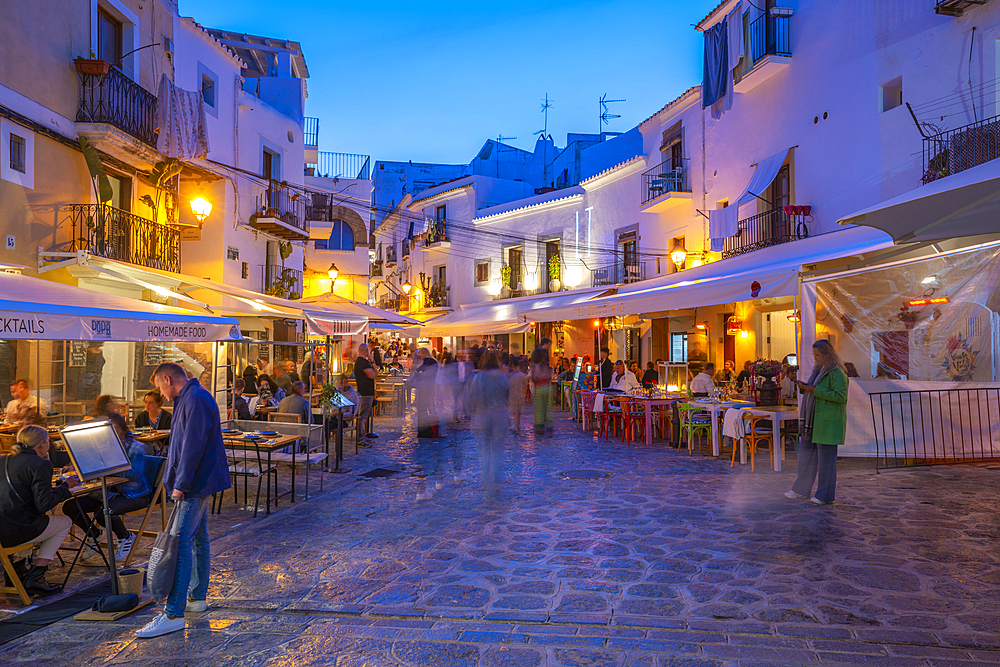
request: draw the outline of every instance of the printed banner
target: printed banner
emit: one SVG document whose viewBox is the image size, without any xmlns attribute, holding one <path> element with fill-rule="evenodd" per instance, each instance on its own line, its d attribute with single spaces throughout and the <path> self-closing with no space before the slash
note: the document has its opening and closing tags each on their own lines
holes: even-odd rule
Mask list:
<svg viewBox="0 0 1000 667">
<path fill-rule="evenodd" d="M 142 319 L 98 316 L 19 312 L 13 313 L 0 311 L 0 339 L 17 340 L 88 340 L 138 342 L 148 341 L 181 342 L 204 342 L 238 340 L 243 339 L 238 324 L 235 320 L 224 320 L 218 324 L 194 320 L 189 322 L 154 319 Z"/>
</svg>

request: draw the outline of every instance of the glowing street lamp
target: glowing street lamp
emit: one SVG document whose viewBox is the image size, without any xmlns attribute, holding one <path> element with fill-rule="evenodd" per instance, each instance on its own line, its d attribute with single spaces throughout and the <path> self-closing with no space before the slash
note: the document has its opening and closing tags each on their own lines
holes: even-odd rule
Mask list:
<svg viewBox="0 0 1000 667">
<path fill-rule="evenodd" d="M 671 261 L 674 263 L 678 270 L 682 267 L 685 261 L 687 253 L 683 245 L 679 242 L 675 244 L 673 249 L 670 254 Z"/>
<path fill-rule="evenodd" d="M 404 294 L 409 294 L 412 288 L 411 284 L 407 281 L 401 285 L 401 290 L 402 290 Z"/>
<path fill-rule="evenodd" d="M 332 283 L 336 281 L 339 274 L 339 271 L 333 262 L 327 272 L 328 276 Z"/>
<path fill-rule="evenodd" d="M 190 203 L 194 217 L 198 220 L 199 223 L 204 221 L 210 214 L 213 207 L 211 203 L 202 197 L 199 197 L 192 200 Z"/>
</svg>

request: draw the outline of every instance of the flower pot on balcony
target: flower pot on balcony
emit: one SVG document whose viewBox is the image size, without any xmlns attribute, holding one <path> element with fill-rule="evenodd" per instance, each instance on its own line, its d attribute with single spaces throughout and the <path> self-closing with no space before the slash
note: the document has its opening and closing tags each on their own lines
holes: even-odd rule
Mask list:
<svg viewBox="0 0 1000 667">
<path fill-rule="evenodd" d="M 903 322 L 905 329 L 910 330 L 914 329 L 917 323 L 915 320 L 903 320 Z"/>
<path fill-rule="evenodd" d="M 76 58 L 74 61 L 77 71 L 82 74 L 101 75 L 107 75 L 110 70 L 110 63 L 106 61 L 98 59 L 92 59 Z"/>
</svg>

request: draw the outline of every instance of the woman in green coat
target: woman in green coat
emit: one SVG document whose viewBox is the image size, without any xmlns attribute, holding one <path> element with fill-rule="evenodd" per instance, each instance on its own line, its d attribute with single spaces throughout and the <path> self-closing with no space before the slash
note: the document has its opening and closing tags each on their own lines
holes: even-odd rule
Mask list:
<svg viewBox="0 0 1000 667">
<path fill-rule="evenodd" d="M 800 409 L 800 444 L 798 454 L 798 476 L 791 490 L 784 494 L 788 499 L 808 498 L 815 504 L 824 505 L 833 503 L 835 498 L 837 447 L 845 442 L 848 383 L 844 365 L 828 340 L 817 340 L 812 347 L 815 365 L 808 382 L 795 381 L 802 394 Z M 818 476 L 819 481 L 815 495 L 809 496 Z"/>
</svg>

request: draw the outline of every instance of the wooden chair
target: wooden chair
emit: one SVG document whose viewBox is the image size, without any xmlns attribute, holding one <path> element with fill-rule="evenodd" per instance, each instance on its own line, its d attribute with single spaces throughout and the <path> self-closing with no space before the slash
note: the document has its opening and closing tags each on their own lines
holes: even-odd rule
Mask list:
<svg viewBox="0 0 1000 667">
<path fill-rule="evenodd" d="M 773 436 L 770 424 L 770 418 L 766 416 L 754 416 L 751 412 L 747 411 L 742 414 L 744 425 L 744 438 L 747 442 L 748 451 L 751 465 L 751 470 L 754 471 L 754 462 L 757 446 L 759 442 L 766 442 L 770 448 L 773 444 Z M 731 469 L 734 465 L 738 445 L 734 442 L 731 464 Z M 767 422 L 768 426 L 763 426 L 761 422 Z"/>
<path fill-rule="evenodd" d="M 622 405 L 623 433 L 622 442 L 639 439 L 644 441 L 645 435 L 645 414 L 646 406 L 644 402 L 640 400 L 634 400 L 622 399 Z M 636 429 L 641 433 L 636 439 Z"/>
<path fill-rule="evenodd" d="M 699 441 L 699 450 L 701 450 L 702 436 L 704 436 L 706 442 L 711 442 L 711 419 L 709 415 L 702 413 L 701 409 L 689 403 L 678 403 L 677 405 L 680 417 L 681 435 L 686 433 L 689 456 L 693 451 L 693 440 L 696 435 Z M 678 437 L 678 452 L 683 440 Z"/>
<path fill-rule="evenodd" d="M 0 586 L 0 592 L 7 593 L 16 593 L 20 598 L 23 604 L 27 606 L 31 604 L 31 598 L 24 587 L 13 566 L 10 556 L 17 553 L 30 550 L 33 547 L 32 542 L 11 547 L 4 547 L 0 546 L 0 563 L 13 585 L 9 586 Z"/>
<path fill-rule="evenodd" d="M 151 515 L 158 508 L 161 514 L 161 530 L 166 530 L 168 513 L 167 508 L 167 498 L 163 483 L 163 478 L 166 467 L 166 457 L 148 456 L 146 460 L 146 467 L 144 474 L 154 492 L 148 507 L 121 514 L 122 517 L 144 516 L 138 530 L 128 529 L 137 536 L 129 554 L 122 565 L 127 566 L 136 552 L 136 546 L 142 537 L 156 537 L 157 532 L 145 530 Z"/>
<path fill-rule="evenodd" d="M 599 424 L 598 437 L 603 431 L 605 439 L 609 439 L 612 429 L 616 437 L 620 428 L 624 430 L 623 411 L 620 400 L 612 399 L 607 395 L 605 395 L 603 412 L 599 413 Z"/>
<path fill-rule="evenodd" d="M 301 415 L 297 413 L 288 413 L 272 412 L 268 414 L 268 421 L 270 422 L 293 423 L 298 424 L 302 423 Z"/>
</svg>

